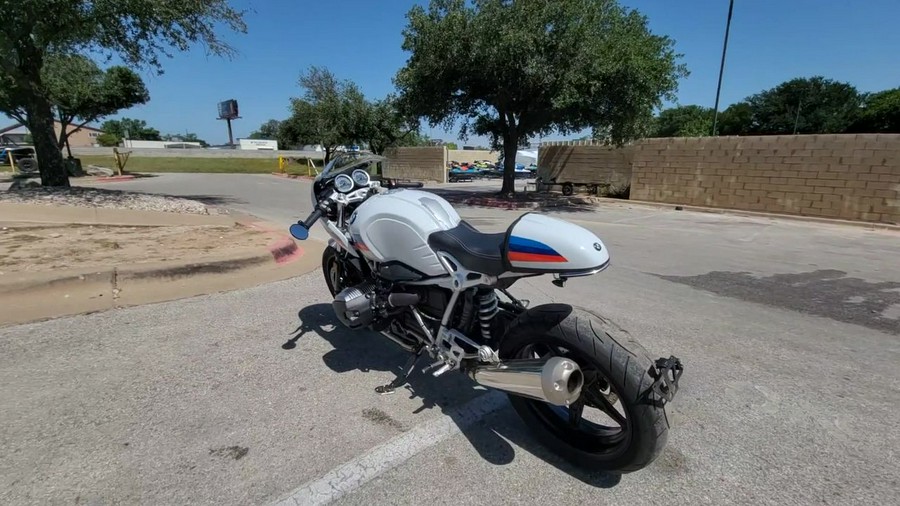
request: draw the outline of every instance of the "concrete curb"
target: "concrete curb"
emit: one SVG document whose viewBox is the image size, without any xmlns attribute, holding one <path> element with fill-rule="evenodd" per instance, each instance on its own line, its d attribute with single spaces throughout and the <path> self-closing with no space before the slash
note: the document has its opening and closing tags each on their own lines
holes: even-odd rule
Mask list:
<svg viewBox="0 0 900 506">
<path fill-rule="evenodd" d="M 92 182 L 112 182 L 127 181 L 132 180 L 137 178 L 139 176 L 131 175 L 122 175 L 120 176 L 103 176 L 95 178 L 90 180 Z"/>
<path fill-rule="evenodd" d="M 597 204 L 637 205 L 638 206 L 715 214 L 726 214 L 741 216 L 776 219 L 833 225 L 848 226 L 873 230 L 882 230 L 900 232 L 900 225 L 835 219 L 809 216 L 752 211 L 722 208 L 716 208 L 633 200 L 616 199 L 600 197 L 593 197 Z"/>
<path fill-rule="evenodd" d="M 181 225 L 200 226 L 233 226 L 236 222 L 230 215 L 207 215 L 167 212 L 69 206 L 59 206 L 39 204 L 7 203 L 3 201 L 0 205 L 0 222 L 7 223 L 75 224 L 123 226 L 177 226 Z"/>
<path fill-rule="evenodd" d="M 0 285 L 0 307 L 5 308 L 0 318 L 0 325 L 18 324 L 58 317 L 174 300 L 201 295 L 250 287 L 302 275 L 316 270 L 320 263 L 320 254 L 326 245 L 317 241 L 307 241 L 302 248 L 295 244 L 289 245 L 280 238 L 263 253 L 211 260 L 141 265 L 122 265 L 64 273 L 51 273 L 25 278 L 13 279 Z"/>
<path fill-rule="evenodd" d="M 315 179 L 315 177 L 311 176 L 288 174 L 277 173 L 273 172 L 271 175 L 284 178 L 293 179 L 300 179 L 307 180 L 311 181 Z"/>
</svg>

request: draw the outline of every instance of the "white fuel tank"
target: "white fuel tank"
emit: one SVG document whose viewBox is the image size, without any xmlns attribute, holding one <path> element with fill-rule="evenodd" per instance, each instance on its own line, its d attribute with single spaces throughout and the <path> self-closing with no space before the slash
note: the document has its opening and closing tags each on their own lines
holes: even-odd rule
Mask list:
<svg viewBox="0 0 900 506">
<path fill-rule="evenodd" d="M 432 193 L 406 189 L 395 189 L 369 197 L 348 219 L 351 235 L 358 248 L 368 258 L 390 267 L 391 263 L 402 264 L 426 276 L 437 276 L 447 273 L 437 256 L 428 244 L 428 238 L 431 233 L 456 227 L 460 221 L 459 215 L 447 201 Z"/>
</svg>

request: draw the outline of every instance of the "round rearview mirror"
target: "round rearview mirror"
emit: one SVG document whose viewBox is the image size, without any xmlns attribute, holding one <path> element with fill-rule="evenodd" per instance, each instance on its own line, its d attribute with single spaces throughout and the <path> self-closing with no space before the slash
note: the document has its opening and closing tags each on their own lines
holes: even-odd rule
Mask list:
<svg viewBox="0 0 900 506">
<path fill-rule="evenodd" d="M 299 223 L 294 223 L 296 224 L 291 225 L 289 229 L 290 232 L 293 237 L 299 240 L 306 240 L 309 236 L 309 231 L 304 225 Z"/>
</svg>

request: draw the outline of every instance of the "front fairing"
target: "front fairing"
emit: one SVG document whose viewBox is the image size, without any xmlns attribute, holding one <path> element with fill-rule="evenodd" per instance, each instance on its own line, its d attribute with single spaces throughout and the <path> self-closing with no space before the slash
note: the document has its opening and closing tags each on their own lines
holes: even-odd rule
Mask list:
<svg viewBox="0 0 900 506">
<path fill-rule="evenodd" d="M 351 152 L 339 154 L 333 158 L 317 176 L 314 181 L 312 190 L 313 202 L 317 204 L 331 184 L 334 178 L 341 174 L 349 174 L 358 168 L 362 168 L 370 173 L 371 176 L 375 176 L 378 170 L 379 165 L 386 161 L 384 157 L 376 155 Z"/>
</svg>

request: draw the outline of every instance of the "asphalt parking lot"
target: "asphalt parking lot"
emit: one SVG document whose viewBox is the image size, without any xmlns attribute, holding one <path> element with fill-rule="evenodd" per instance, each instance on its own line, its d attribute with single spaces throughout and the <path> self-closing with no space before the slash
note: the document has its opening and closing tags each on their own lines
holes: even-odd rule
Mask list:
<svg viewBox="0 0 900 506">
<path fill-rule="evenodd" d="M 769 218 L 683 212 L 622 204 L 554 213 L 598 233 L 612 253 L 612 267 L 598 276 L 573 280 L 562 290 L 543 277 L 521 281 L 512 291 L 535 304 L 564 300 L 600 312 L 631 332 L 656 356 L 679 355 L 687 367 L 674 406 L 676 421 L 666 451 L 649 469 L 620 477 L 574 469 L 536 445 L 502 397 L 476 388 L 463 377 L 414 376 L 407 389 L 390 396 L 376 396 L 374 387 L 390 381 L 406 358 L 378 335 L 349 332 L 336 325 L 320 273 L 245 290 L 0 329 L 0 449 L 0 504 L 323 504 L 531 504 L 562 500 L 603 504 L 847 504 L 893 503 L 899 481 L 897 420 L 900 415 L 900 233 Z M 201 196 L 284 225 L 308 213 L 308 183 L 265 176 L 168 175 L 121 184 L 118 188 Z M 463 217 L 485 231 L 503 230 L 521 212 L 481 208 L 460 208 Z"/>
</svg>

